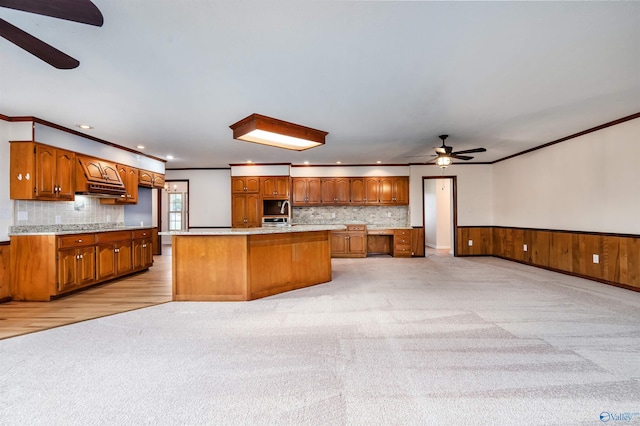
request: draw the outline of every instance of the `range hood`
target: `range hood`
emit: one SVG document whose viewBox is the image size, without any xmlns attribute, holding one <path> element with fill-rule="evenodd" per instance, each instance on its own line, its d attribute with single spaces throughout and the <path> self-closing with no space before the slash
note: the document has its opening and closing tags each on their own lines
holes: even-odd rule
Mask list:
<svg viewBox="0 0 640 426">
<path fill-rule="evenodd" d="M 75 193 L 78 194 L 98 197 L 123 198 L 126 196 L 126 189 L 115 164 L 105 160 L 82 156 L 77 156 Z"/>
</svg>

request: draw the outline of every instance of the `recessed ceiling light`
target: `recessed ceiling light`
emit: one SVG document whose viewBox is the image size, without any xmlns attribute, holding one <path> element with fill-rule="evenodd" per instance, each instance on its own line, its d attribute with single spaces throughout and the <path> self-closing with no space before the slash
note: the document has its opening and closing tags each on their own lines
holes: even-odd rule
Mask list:
<svg viewBox="0 0 640 426">
<path fill-rule="evenodd" d="M 93 127 L 89 125 L 83 124 L 78 124 L 77 127 L 78 127 L 85 130 L 92 129 L 93 129 Z"/>
<path fill-rule="evenodd" d="M 169 160 L 175 159 L 174 158 L 174 156 L 172 155 L 168 155 L 165 157 Z"/>
<path fill-rule="evenodd" d="M 383 161 L 379 160 L 375 162 L 378 164 L 381 164 L 382 162 Z"/>
<path fill-rule="evenodd" d="M 253 161 L 251 160 L 246 160 L 246 163 L 253 163 Z"/>
<path fill-rule="evenodd" d="M 304 164 L 307 165 L 309 164 L 309 161 L 304 161 Z"/>
<path fill-rule="evenodd" d="M 336 161 L 336 164 L 341 164 L 341 161 Z"/>
<path fill-rule="evenodd" d="M 145 149 L 145 146 L 141 145 L 140 145 L 135 146 L 138 148 L 136 149 L 142 149 L 140 150 Z"/>
</svg>

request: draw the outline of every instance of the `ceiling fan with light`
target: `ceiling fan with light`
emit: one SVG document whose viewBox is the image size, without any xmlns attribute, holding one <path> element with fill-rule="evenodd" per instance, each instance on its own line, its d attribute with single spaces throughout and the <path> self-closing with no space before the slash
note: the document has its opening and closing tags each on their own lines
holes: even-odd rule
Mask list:
<svg viewBox="0 0 640 426">
<path fill-rule="evenodd" d="M 103 23 L 103 16 L 99 9 L 89 0 L 0 0 L 0 7 L 8 8 L 17 10 L 76 22 L 101 27 Z M 4 20 L 0 18 L 0 35 L 4 38 L 58 69 L 72 69 L 79 66 L 79 61 Z"/>
<path fill-rule="evenodd" d="M 481 152 L 486 152 L 486 148 L 477 148 L 453 152 L 453 147 L 445 145 L 445 141 L 448 137 L 448 135 L 440 135 L 439 137 L 442 141 L 442 146 L 435 148 L 436 154 L 430 155 L 435 158 L 435 164 L 443 168 L 444 168 L 452 164 L 453 159 L 463 160 L 467 161 L 473 159 L 474 157 L 462 154 L 478 153 Z"/>
</svg>

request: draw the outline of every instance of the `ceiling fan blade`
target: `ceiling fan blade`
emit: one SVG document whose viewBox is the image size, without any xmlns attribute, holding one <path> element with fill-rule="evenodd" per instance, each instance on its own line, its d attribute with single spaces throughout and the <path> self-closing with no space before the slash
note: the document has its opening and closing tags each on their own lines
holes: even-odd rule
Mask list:
<svg viewBox="0 0 640 426">
<path fill-rule="evenodd" d="M 456 154 L 479 153 L 477 152 L 486 152 L 486 149 L 484 148 L 474 148 L 476 149 L 462 150 L 463 151 L 452 152 L 451 154 L 455 155 Z"/>
<path fill-rule="evenodd" d="M 465 156 L 461 155 L 451 154 L 451 158 L 454 158 L 462 160 L 470 160 L 474 158 L 475 157 L 469 156 Z"/>
<path fill-rule="evenodd" d="M 89 0 L 0 0 L 0 6 L 22 11 L 38 14 L 81 23 L 102 27 L 104 20 L 103 16 L 99 9 Z"/>
<path fill-rule="evenodd" d="M 0 18 L 0 35 L 6 39 L 56 68 L 61 69 L 72 69 L 79 66 L 79 61 L 69 56 L 46 43 L 5 21 Z"/>
</svg>

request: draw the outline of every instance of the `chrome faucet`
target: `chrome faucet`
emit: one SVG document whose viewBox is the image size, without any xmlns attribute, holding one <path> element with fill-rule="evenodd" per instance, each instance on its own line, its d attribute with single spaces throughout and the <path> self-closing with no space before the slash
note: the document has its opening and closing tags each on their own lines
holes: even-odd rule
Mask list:
<svg viewBox="0 0 640 426">
<path fill-rule="evenodd" d="M 280 210 L 280 214 L 284 214 L 285 208 L 286 207 L 288 206 L 289 208 L 287 212 L 288 220 L 288 224 L 291 224 L 291 212 L 290 203 L 288 199 L 283 202 Z"/>
</svg>

